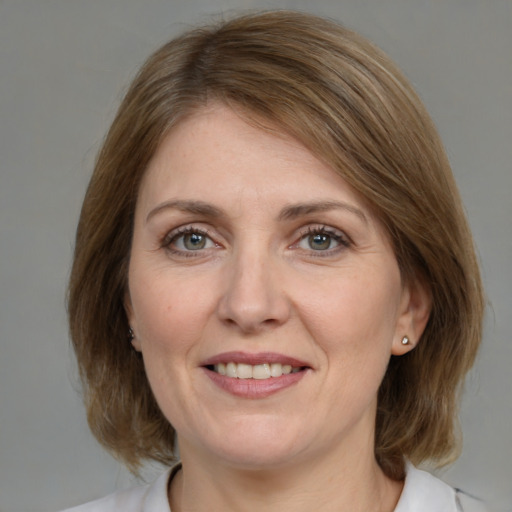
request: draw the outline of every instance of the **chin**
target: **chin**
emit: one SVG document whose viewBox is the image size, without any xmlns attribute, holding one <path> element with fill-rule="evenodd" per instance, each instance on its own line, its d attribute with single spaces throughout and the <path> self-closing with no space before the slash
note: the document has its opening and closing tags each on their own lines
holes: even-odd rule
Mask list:
<svg viewBox="0 0 512 512">
<path fill-rule="evenodd" d="M 257 422 L 252 421 L 250 426 L 243 422 L 230 432 L 228 436 L 222 434 L 220 443 L 215 446 L 210 446 L 210 450 L 218 457 L 230 465 L 241 469 L 254 470 L 264 469 L 270 467 L 275 468 L 294 461 L 306 450 L 306 445 L 304 433 L 294 432 L 287 426 L 279 428 L 279 425 Z"/>
</svg>

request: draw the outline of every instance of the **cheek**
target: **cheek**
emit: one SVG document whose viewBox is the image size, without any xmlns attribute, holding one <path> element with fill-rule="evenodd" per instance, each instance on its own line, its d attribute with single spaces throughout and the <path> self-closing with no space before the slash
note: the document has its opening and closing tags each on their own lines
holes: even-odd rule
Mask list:
<svg viewBox="0 0 512 512">
<path fill-rule="evenodd" d="M 354 376 L 359 371 L 364 373 L 373 371 L 380 374 L 387 365 L 391 352 L 399 310 L 401 286 L 398 272 L 384 276 L 380 273 L 374 274 L 369 272 L 363 275 L 359 274 L 330 281 L 328 286 L 314 288 L 307 284 L 308 294 L 304 293 L 305 299 L 301 308 L 302 317 L 315 341 L 321 348 L 329 365 L 334 365 L 343 369 L 344 373 Z"/>
<path fill-rule="evenodd" d="M 149 271 L 145 268 L 133 266 L 130 275 L 130 289 L 133 317 L 133 325 L 139 338 L 146 365 L 170 364 L 179 357 L 192 356 L 201 346 L 207 325 L 211 320 L 215 308 L 214 285 L 206 276 L 181 275 L 169 269 L 154 269 Z"/>
<path fill-rule="evenodd" d="M 328 288 L 318 289 L 316 294 L 311 294 L 312 287 L 308 287 L 310 298 L 304 310 L 309 310 L 316 324 L 323 325 L 326 330 L 330 330 L 333 338 L 339 337 L 335 333 L 345 333 L 359 336 L 362 342 L 366 339 L 370 340 L 376 336 L 393 331 L 396 323 L 400 301 L 400 284 L 399 279 L 378 275 L 356 276 L 337 281 L 333 279 Z"/>
</svg>

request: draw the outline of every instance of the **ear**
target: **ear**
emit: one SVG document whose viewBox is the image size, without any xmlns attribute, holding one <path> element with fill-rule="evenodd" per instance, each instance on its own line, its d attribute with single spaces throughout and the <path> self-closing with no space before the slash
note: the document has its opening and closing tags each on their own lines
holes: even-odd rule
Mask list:
<svg viewBox="0 0 512 512">
<path fill-rule="evenodd" d="M 426 327 L 430 315 L 432 304 L 432 298 L 430 288 L 422 278 L 415 277 L 403 286 L 399 315 L 396 326 L 395 335 L 391 351 L 393 355 L 403 355 L 413 349 L 418 343 Z M 403 343 L 404 337 L 408 337 L 408 343 Z"/>
<path fill-rule="evenodd" d="M 126 291 L 124 299 L 124 307 L 128 322 L 128 324 L 133 333 L 133 338 L 131 339 L 131 343 L 135 350 L 139 352 L 141 351 L 141 346 L 140 341 L 137 335 L 138 330 L 137 327 L 134 313 L 130 295 L 128 290 Z"/>
</svg>

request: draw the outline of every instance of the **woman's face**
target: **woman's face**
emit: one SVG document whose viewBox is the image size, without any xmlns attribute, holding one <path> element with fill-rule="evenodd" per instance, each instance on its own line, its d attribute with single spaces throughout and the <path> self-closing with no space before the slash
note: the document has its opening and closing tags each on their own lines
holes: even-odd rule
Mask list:
<svg viewBox="0 0 512 512">
<path fill-rule="evenodd" d="M 363 446 L 372 450 L 377 391 L 392 353 L 399 354 L 411 349 L 400 344 L 404 334 L 414 340 L 419 328 L 414 319 L 414 294 L 402 284 L 397 263 L 384 231 L 361 200 L 343 180 L 293 139 L 269 134 L 251 126 L 226 106 L 216 105 L 199 112 L 177 126 L 164 141 L 148 167 L 138 198 L 129 273 L 128 317 L 135 334 L 134 347 L 143 354 L 148 379 L 161 410 L 176 429 L 182 455 L 213 456 L 235 466 L 252 467 L 290 463 L 316 456 L 358 450 Z"/>
</svg>

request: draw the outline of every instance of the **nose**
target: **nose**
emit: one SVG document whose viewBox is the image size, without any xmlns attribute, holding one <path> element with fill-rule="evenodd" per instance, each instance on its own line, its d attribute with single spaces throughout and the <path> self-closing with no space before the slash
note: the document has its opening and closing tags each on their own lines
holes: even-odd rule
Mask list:
<svg viewBox="0 0 512 512">
<path fill-rule="evenodd" d="M 281 325 L 287 321 L 290 315 L 290 302 L 284 290 L 284 282 L 280 273 L 278 262 L 268 254 L 263 251 L 257 254 L 253 251 L 244 251 L 232 260 L 226 271 L 223 292 L 218 304 L 218 313 L 220 318 L 224 323 L 236 327 L 245 333 L 255 333 Z"/>
</svg>

